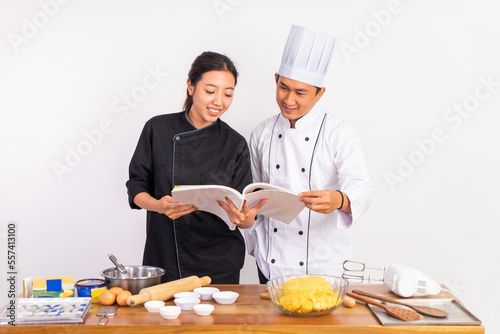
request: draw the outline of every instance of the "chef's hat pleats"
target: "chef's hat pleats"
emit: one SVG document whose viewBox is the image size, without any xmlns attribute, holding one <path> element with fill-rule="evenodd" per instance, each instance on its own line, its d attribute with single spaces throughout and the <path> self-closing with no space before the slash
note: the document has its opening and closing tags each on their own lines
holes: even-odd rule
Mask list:
<svg viewBox="0 0 500 334">
<path fill-rule="evenodd" d="M 327 73 L 332 56 L 336 39 L 330 35 L 310 29 L 293 25 L 291 28 L 284 50 L 281 65 L 278 74 L 293 80 L 300 81 L 318 87 L 322 87 L 324 79 Z"/>
</svg>

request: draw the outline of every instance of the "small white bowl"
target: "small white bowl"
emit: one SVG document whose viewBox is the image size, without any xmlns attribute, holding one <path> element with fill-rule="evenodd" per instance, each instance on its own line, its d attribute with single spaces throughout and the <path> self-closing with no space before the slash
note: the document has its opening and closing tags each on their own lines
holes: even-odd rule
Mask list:
<svg viewBox="0 0 500 334">
<path fill-rule="evenodd" d="M 222 292 L 217 292 L 212 295 L 212 296 L 216 301 L 217 303 L 222 304 L 231 304 L 235 302 L 239 295 L 238 293 L 230 291 L 220 291 Z"/>
<path fill-rule="evenodd" d="M 200 299 L 204 301 L 213 299 L 212 294 L 221 291 L 217 288 L 213 287 L 201 287 L 193 290 L 195 292 L 200 294 Z"/>
<path fill-rule="evenodd" d="M 144 305 L 147 310 L 152 313 L 156 313 L 160 312 L 160 309 L 165 306 L 165 303 L 163 301 L 153 300 L 151 301 L 147 301 Z"/>
<path fill-rule="evenodd" d="M 174 303 L 178 306 L 183 310 L 193 310 L 194 305 L 196 305 L 200 303 L 200 299 L 198 298 L 176 298 L 175 300 L 174 298 Z"/>
<path fill-rule="evenodd" d="M 207 316 L 211 314 L 214 309 L 214 305 L 210 304 L 198 304 L 193 306 L 193 308 L 197 315 L 202 316 Z"/>
<path fill-rule="evenodd" d="M 172 320 L 177 318 L 181 312 L 181 308 L 177 306 L 169 305 L 170 306 L 165 306 L 159 309 L 161 310 L 159 311 L 163 318 L 167 319 L 168 320 Z"/>
<path fill-rule="evenodd" d="M 196 292 L 182 292 L 174 294 L 174 297 L 175 299 L 180 298 L 196 298 L 200 299 L 200 294 Z"/>
</svg>

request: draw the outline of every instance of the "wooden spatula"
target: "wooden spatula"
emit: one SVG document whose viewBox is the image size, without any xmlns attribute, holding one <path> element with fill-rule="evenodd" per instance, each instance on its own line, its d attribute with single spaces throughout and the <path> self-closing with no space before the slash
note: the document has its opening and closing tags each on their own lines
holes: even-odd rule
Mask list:
<svg viewBox="0 0 500 334">
<path fill-rule="evenodd" d="M 356 293 L 347 292 L 346 294 L 351 297 L 360 301 L 379 307 L 383 309 L 390 315 L 396 318 L 407 322 L 412 321 L 421 320 L 425 318 L 418 313 L 413 311 L 397 307 L 388 306 L 380 303 L 370 298 L 356 294 Z"/>
<path fill-rule="evenodd" d="M 440 309 L 425 306 L 421 306 L 413 305 L 398 301 L 392 298 L 374 294 L 367 292 L 358 290 L 354 290 L 351 292 L 361 295 L 379 300 L 387 302 L 394 304 L 402 305 L 411 308 L 419 313 L 435 317 L 443 318 L 448 316 L 448 312 Z"/>
</svg>

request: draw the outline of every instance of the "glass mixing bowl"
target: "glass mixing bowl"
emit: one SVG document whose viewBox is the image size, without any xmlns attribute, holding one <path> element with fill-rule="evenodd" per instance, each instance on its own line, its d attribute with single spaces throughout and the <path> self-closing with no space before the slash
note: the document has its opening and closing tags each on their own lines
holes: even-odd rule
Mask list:
<svg viewBox="0 0 500 334">
<path fill-rule="evenodd" d="M 287 276 L 278 277 L 268 281 L 267 285 L 270 297 L 275 306 L 287 315 L 303 317 L 314 317 L 329 314 L 341 304 L 349 285 L 346 279 L 334 276 L 326 275 L 285 275 Z"/>
</svg>

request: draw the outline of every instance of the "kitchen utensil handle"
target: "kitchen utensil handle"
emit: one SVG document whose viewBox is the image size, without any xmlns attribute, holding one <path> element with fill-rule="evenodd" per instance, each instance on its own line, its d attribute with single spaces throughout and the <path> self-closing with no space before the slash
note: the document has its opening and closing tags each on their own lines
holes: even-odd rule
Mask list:
<svg viewBox="0 0 500 334">
<path fill-rule="evenodd" d="M 108 315 L 102 315 L 98 320 L 97 325 L 106 325 L 108 323 L 109 317 Z M 105 319 L 104 321 L 102 320 Z"/>
<path fill-rule="evenodd" d="M 149 293 L 139 293 L 139 294 L 128 297 L 126 300 L 127 305 L 132 306 L 133 306 L 144 303 L 152 299 Z"/>
<path fill-rule="evenodd" d="M 205 277 L 201 277 L 200 280 L 201 286 L 205 286 L 210 284 L 211 282 L 211 278 L 208 276 L 203 276 Z"/>
<path fill-rule="evenodd" d="M 360 295 L 372 298 L 383 301 L 391 303 L 400 305 L 404 305 L 404 303 L 402 303 L 392 298 L 374 294 L 367 292 L 359 290 L 353 290 L 352 292 L 357 294 Z"/>
<path fill-rule="evenodd" d="M 121 272 L 126 275 L 127 271 L 123 265 L 118 260 L 113 254 L 108 254 L 109 259 L 112 261 L 119 270 Z"/>
<path fill-rule="evenodd" d="M 349 292 L 345 293 L 350 297 L 366 303 L 369 304 L 385 309 L 386 306 L 370 298 L 353 293 Z"/>
<path fill-rule="evenodd" d="M 355 306 L 356 306 L 356 301 L 352 298 L 348 296 L 344 296 L 343 301 L 342 299 L 342 304 L 346 307 L 351 308 Z"/>
</svg>

